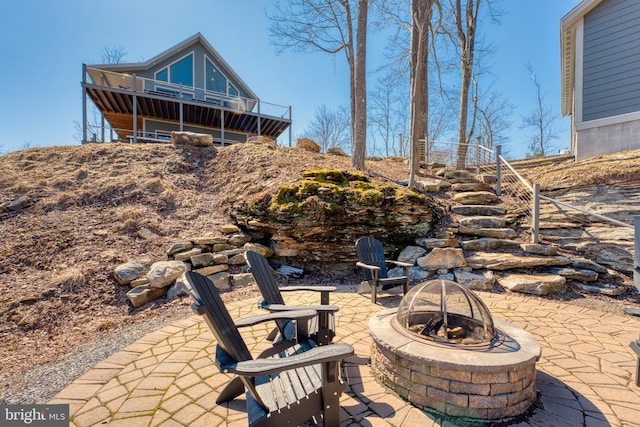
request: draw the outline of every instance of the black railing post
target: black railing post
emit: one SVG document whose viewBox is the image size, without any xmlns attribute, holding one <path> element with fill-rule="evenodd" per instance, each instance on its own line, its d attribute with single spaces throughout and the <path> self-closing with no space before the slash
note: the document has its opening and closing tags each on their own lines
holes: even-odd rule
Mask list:
<svg viewBox="0 0 640 427">
<path fill-rule="evenodd" d="M 477 136 L 476 139 L 476 174 L 479 175 L 480 173 L 480 138 L 481 140 L 480 136 Z"/>
<path fill-rule="evenodd" d="M 636 290 L 640 290 L 640 215 L 634 215 L 634 224 L 635 228 L 634 235 L 634 269 L 633 273 L 634 281 L 634 286 Z"/>
<path fill-rule="evenodd" d="M 532 217 L 531 221 L 532 229 L 532 244 L 539 244 L 539 219 L 540 191 L 540 184 L 536 183 L 533 187 L 533 194 Z"/>
</svg>

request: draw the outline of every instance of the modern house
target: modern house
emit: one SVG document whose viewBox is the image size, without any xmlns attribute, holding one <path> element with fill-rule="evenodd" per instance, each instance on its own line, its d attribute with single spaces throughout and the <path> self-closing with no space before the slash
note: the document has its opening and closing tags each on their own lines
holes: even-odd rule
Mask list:
<svg viewBox="0 0 640 427">
<path fill-rule="evenodd" d="M 215 144 L 224 145 L 234 143 L 245 142 L 249 136 L 259 135 L 277 138 L 289 127 L 289 142 L 291 138 L 291 108 L 263 102 L 257 96 L 201 34 L 197 34 L 145 62 L 131 63 L 83 65 L 83 142 L 100 141 L 165 142 L 169 140 L 172 131 L 180 130 L 211 134 Z M 89 124 L 87 110 L 89 98 L 100 112 L 100 117 Z"/>
<path fill-rule="evenodd" d="M 578 160 L 605 154 L 640 148 L 640 60 L 640 0 L 584 0 L 561 19 L 561 65 L 562 115 L 571 115 L 572 151 Z"/>
</svg>

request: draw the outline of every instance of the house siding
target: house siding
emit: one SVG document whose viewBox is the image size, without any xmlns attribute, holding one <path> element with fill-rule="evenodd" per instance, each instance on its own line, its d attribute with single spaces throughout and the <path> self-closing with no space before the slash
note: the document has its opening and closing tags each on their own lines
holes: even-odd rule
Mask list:
<svg viewBox="0 0 640 427">
<path fill-rule="evenodd" d="M 640 1 L 632 0 L 606 0 L 584 16 L 583 104 L 582 122 L 640 111 L 640 63 L 637 59 L 640 55 Z"/>
</svg>

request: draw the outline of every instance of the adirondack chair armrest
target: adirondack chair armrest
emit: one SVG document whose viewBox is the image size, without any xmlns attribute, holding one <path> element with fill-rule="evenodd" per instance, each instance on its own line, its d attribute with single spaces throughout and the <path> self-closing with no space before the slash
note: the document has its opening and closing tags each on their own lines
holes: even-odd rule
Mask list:
<svg viewBox="0 0 640 427">
<path fill-rule="evenodd" d="M 389 260 L 386 260 L 386 262 L 393 264 L 400 267 L 412 267 L 414 264 L 409 263 L 405 262 Z"/>
<path fill-rule="evenodd" d="M 329 345 L 316 347 L 299 354 L 281 358 L 257 359 L 225 364 L 221 359 L 222 364 L 219 367 L 221 371 L 236 374 L 242 376 L 253 377 L 267 375 L 298 368 L 328 362 L 341 360 L 354 354 L 354 350 L 351 345 L 344 343 L 338 343 Z"/>
<path fill-rule="evenodd" d="M 313 310 L 317 312 L 325 312 L 334 313 L 339 311 L 339 307 L 335 305 L 328 305 L 320 304 L 322 305 L 298 306 L 292 306 L 280 304 L 266 304 L 263 300 L 259 307 L 273 312 L 282 312 L 292 310 Z"/>
<path fill-rule="evenodd" d="M 334 286 L 324 286 L 302 285 L 297 285 L 295 286 L 288 286 L 279 288 L 280 292 L 304 291 L 321 292 L 333 292 L 338 289 Z"/>
<path fill-rule="evenodd" d="M 300 291 L 304 291 L 319 292 L 321 295 L 320 302 L 324 305 L 329 305 L 330 293 L 336 291 L 337 288 L 334 286 L 324 286 L 302 285 L 298 285 L 296 286 L 279 287 L 279 290 L 281 293 L 286 292 Z"/>
<path fill-rule="evenodd" d="M 236 320 L 235 324 L 237 328 L 251 326 L 269 321 L 280 320 L 307 320 L 317 316 L 317 311 L 312 309 L 296 310 L 292 310 L 288 310 L 278 311 L 263 315 L 255 315 Z"/>
<path fill-rule="evenodd" d="M 380 267 L 363 263 L 358 261 L 356 264 L 357 267 L 365 268 L 373 271 L 377 271 L 380 270 Z"/>
</svg>

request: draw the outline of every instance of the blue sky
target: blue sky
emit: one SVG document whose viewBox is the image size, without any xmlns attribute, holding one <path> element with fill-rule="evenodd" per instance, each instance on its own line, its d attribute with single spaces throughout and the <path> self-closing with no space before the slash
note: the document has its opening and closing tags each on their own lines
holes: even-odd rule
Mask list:
<svg viewBox="0 0 640 427">
<path fill-rule="evenodd" d="M 3 23 L 0 27 L 0 54 L 3 59 L 0 69 L 0 152 L 4 153 L 28 147 L 78 144 L 74 139 L 74 120 L 81 121 L 81 68 L 83 63 L 99 63 L 99 51 L 105 47 L 121 46 L 128 52 L 124 62 L 136 62 L 148 59 L 198 32 L 207 39 L 263 101 L 292 107 L 294 138 L 301 135 L 317 107 L 324 104 L 331 108 L 349 103 L 348 74 L 343 53 L 337 56 L 288 52 L 278 56 L 270 44 L 265 9 L 272 2 L 256 0 L 187 0 L 180 2 L 165 0 L 92 0 L 88 1 L 16 0 L 3 3 Z M 519 118 L 535 107 L 535 93 L 526 69 L 527 61 L 534 66 L 548 103 L 560 114 L 560 18 L 578 4 L 579 0 L 503 0 L 500 26 L 488 25 L 481 29 L 496 48 L 491 61 L 495 81 L 494 88 L 502 92 L 516 108 L 512 119 L 514 126 L 510 133 L 512 157 L 524 157 L 526 143 L 522 130 L 518 129 Z M 374 35 L 369 39 L 368 66 L 372 71 L 384 48 L 384 40 Z M 565 117 L 557 123 L 563 130 L 554 144 L 557 148 L 569 147 L 569 120 Z"/>
</svg>

